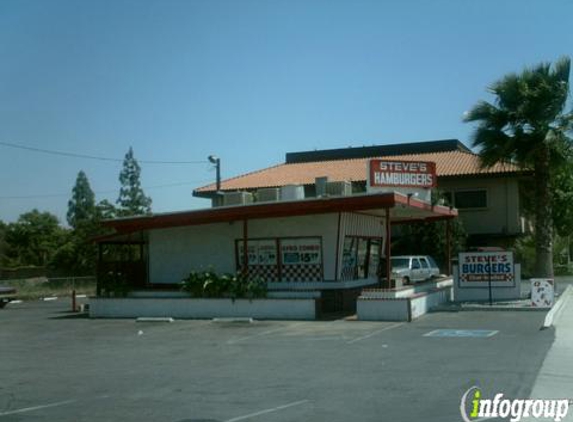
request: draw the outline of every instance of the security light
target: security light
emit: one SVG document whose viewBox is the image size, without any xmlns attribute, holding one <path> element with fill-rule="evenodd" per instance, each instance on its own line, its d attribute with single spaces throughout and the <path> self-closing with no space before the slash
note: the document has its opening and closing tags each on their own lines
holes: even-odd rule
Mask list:
<svg viewBox="0 0 573 422">
<path fill-rule="evenodd" d="M 211 155 L 208 158 L 209 162 L 215 165 L 216 169 L 216 194 L 218 195 L 220 191 L 221 187 L 220 163 L 220 159 L 217 156 Z"/>
</svg>

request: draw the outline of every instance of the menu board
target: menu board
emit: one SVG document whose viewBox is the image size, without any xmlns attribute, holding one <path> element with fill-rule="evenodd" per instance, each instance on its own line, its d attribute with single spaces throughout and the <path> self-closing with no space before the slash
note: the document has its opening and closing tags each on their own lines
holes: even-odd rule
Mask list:
<svg viewBox="0 0 573 422">
<path fill-rule="evenodd" d="M 248 265 L 277 265 L 277 258 L 276 241 L 272 239 L 264 239 L 262 240 L 249 240 L 247 244 L 248 258 Z M 242 265 L 243 261 L 244 246 L 242 240 L 239 244 L 239 264 Z"/>
<path fill-rule="evenodd" d="M 318 237 L 314 238 L 305 238 L 281 239 L 280 243 L 282 264 L 286 266 L 291 265 L 318 265 L 322 263 L 321 239 Z"/>
</svg>

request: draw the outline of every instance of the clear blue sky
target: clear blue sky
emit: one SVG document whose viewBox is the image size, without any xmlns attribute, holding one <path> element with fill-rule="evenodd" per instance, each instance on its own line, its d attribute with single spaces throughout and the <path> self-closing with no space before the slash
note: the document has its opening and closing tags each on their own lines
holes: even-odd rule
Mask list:
<svg viewBox="0 0 573 422">
<path fill-rule="evenodd" d="M 189 0 L 185 1 L 113 0 L 0 0 L 0 141 L 71 152 L 121 158 L 131 145 L 140 160 L 203 160 L 211 153 L 221 157 L 223 178 L 282 162 L 287 151 L 457 138 L 468 143 L 472 127 L 461 122 L 462 114 L 480 99 L 487 99 L 486 86 L 508 72 L 519 71 L 525 66 L 573 54 L 573 3 L 569 0 L 432 0 L 345 1 L 327 0 Z M 0 220 L 15 221 L 20 213 L 36 208 L 53 212 L 64 222 L 67 202 L 78 171 L 85 170 L 98 199 L 115 200 L 121 164 L 45 155 L 0 146 Z M 191 197 L 192 189 L 215 179 L 209 165 L 143 165 L 142 184 L 148 187 L 179 183 L 186 185 L 147 189 L 157 213 L 208 206 L 208 201 Z"/>
</svg>

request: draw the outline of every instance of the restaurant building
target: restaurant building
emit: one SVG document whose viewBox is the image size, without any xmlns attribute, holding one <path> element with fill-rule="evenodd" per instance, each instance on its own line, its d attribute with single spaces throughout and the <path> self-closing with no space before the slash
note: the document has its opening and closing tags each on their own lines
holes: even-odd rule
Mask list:
<svg viewBox="0 0 573 422">
<path fill-rule="evenodd" d="M 531 177 L 531 173 L 523 171 L 511 163 L 499 163 L 489 168 L 481 168 L 479 156 L 456 139 L 399 144 L 286 153 L 285 163 L 223 180 L 218 193 L 214 183 L 194 190 L 194 196 L 211 199 L 215 205 L 226 202 L 247 203 L 256 200 L 257 196 L 276 199 L 280 198 L 280 188 L 288 186 L 301 186 L 303 190 L 299 195 L 308 198 L 333 194 L 349 195 L 366 192 L 368 162 L 373 158 L 393 160 L 431 162 L 435 163 L 437 178 L 437 187 L 448 199 L 449 204 L 459 211 L 459 216 L 468 235 L 468 246 L 511 246 L 518 237 L 528 232 L 529 226 L 520 204 L 520 186 Z M 224 196 L 235 191 L 235 196 Z"/>
<path fill-rule="evenodd" d="M 393 288 L 390 262 L 393 227 L 425 221 L 451 220 L 459 215 L 475 242 L 507 241 L 524 232 L 524 227 L 519 210 L 519 182 L 524 176 L 515 165 L 500 163 L 488 169 L 480 169 L 478 157 L 457 140 L 422 143 L 291 153 L 287 154 L 285 163 L 222 181 L 196 189 L 194 195 L 211 199 L 213 205 L 206 209 L 115 219 L 103 223 L 114 232 L 98 240 L 100 255 L 97 274 L 121 273 L 128 279 L 130 290 L 177 290 L 182 279 L 192 271 L 210 270 L 220 273 L 239 273 L 265 280 L 269 290 L 269 299 L 295 299 L 316 300 L 321 312 L 354 310 L 363 287 Z M 452 199 L 453 207 L 431 203 L 431 193 L 438 186 Z M 131 250 L 129 259 L 117 262 L 106 258 L 119 256 L 105 252 L 114 248 Z M 272 313 L 279 308 L 281 317 L 287 317 L 294 301 L 283 306 L 273 305 L 264 317 L 277 317 Z M 121 315 L 121 306 L 110 315 Z M 443 271 L 451 275 L 449 264 Z M 189 316 L 186 307 L 181 315 Z"/>
</svg>

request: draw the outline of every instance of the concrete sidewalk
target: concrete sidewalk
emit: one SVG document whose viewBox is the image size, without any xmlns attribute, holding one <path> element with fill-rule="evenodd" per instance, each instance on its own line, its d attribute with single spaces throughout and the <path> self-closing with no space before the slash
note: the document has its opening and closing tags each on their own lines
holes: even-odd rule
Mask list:
<svg viewBox="0 0 573 422">
<path fill-rule="evenodd" d="M 573 289 L 569 288 L 563 295 L 561 299 L 563 302 L 561 308 L 555 316 L 553 324 L 555 329 L 555 340 L 544 361 L 536 380 L 531 394 L 531 398 L 538 399 L 563 399 L 567 398 L 573 401 Z M 573 421 L 573 403 L 572 401 L 567 416 L 562 421 Z"/>
</svg>

